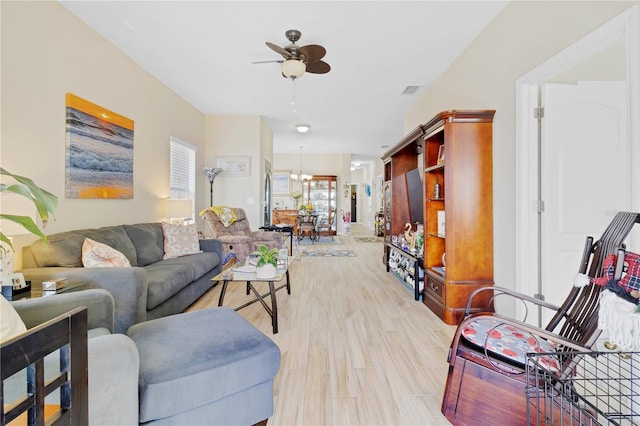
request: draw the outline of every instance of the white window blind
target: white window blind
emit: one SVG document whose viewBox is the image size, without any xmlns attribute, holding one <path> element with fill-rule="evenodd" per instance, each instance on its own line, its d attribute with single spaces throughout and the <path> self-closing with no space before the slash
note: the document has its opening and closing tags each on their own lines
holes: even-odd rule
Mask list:
<svg viewBox="0 0 640 426">
<path fill-rule="evenodd" d="M 175 138 L 171 138 L 170 149 L 170 199 L 195 199 L 195 155 L 196 149 L 192 146 L 181 141 Z"/>
</svg>

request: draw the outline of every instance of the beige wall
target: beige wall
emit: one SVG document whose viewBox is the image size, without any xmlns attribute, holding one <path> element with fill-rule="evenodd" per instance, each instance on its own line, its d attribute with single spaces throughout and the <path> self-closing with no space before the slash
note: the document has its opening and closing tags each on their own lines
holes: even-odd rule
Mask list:
<svg viewBox="0 0 640 426">
<path fill-rule="evenodd" d="M 2 2 L 1 6 L 1 105 L 2 109 L 0 161 L 3 167 L 17 174 L 27 175 L 60 198 L 56 219 L 45 229 L 46 233 L 97 226 L 161 220 L 163 214 L 162 198 L 169 196 L 169 138 L 174 136 L 196 147 L 198 171 L 203 165 L 205 116 L 137 65 L 111 44 L 56 2 Z M 134 198 L 130 200 L 65 199 L 65 95 L 67 91 L 134 120 Z M 18 254 L 20 245 L 33 240 L 32 235 L 17 238 Z M 204 180 L 197 179 L 197 194 L 205 193 Z M 196 211 L 205 206 L 203 199 L 197 199 Z"/>
<path fill-rule="evenodd" d="M 274 154 L 273 161 L 273 171 L 285 171 L 298 173 L 301 163 L 303 173 L 314 175 L 333 175 L 337 176 L 337 212 L 350 208 L 350 202 L 348 197 L 345 198 L 342 189 L 344 183 L 350 179 L 350 154 L 303 154 L 296 153 L 292 154 Z M 288 197 L 274 197 L 274 200 L 284 207 L 293 208 L 293 199 Z M 292 192 L 301 190 L 300 183 L 292 182 L 291 187 Z M 337 232 L 342 234 L 343 228 L 341 221 L 341 217 L 338 217 L 337 226 Z"/>
<path fill-rule="evenodd" d="M 216 167 L 216 156 L 249 156 L 251 163 L 251 171 L 250 176 L 243 177 L 219 175 L 214 182 L 213 195 L 213 204 L 244 208 L 253 231 L 263 224 L 262 212 L 264 187 L 264 159 L 272 159 L 273 135 L 260 116 L 226 115 L 207 115 L 206 120 L 206 138 L 205 164 L 210 167 Z M 208 179 L 202 174 L 207 187 L 203 198 L 206 206 L 210 199 Z"/>
<path fill-rule="evenodd" d="M 407 132 L 442 110 L 453 109 L 496 109 L 493 140 L 494 208 L 494 276 L 496 284 L 514 288 L 515 277 L 515 202 L 516 150 L 515 83 L 518 78 L 555 55 L 598 27 L 638 2 L 535 2 L 517 1 L 509 4 L 444 73 L 421 97 L 405 116 L 404 126 Z"/>
</svg>

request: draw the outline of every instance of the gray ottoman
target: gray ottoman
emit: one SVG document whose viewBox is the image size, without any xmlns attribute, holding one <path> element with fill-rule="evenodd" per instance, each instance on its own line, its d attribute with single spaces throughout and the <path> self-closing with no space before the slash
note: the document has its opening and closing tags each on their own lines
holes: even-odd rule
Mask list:
<svg viewBox="0 0 640 426">
<path fill-rule="evenodd" d="M 267 419 L 273 414 L 273 379 L 280 366 L 280 350 L 269 338 L 250 324 L 233 310 L 225 307 L 219 307 L 175 315 L 137 324 L 129 328 L 127 333 L 137 346 L 140 360 L 139 395 L 140 412 L 139 420 L 141 424 L 184 425 L 212 425 L 216 424 L 251 425 Z"/>
</svg>

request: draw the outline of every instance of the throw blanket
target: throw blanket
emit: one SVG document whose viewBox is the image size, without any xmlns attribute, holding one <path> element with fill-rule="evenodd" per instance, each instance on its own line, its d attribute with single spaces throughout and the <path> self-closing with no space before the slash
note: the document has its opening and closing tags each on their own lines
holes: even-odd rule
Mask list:
<svg viewBox="0 0 640 426">
<path fill-rule="evenodd" d="M 237 220 L 237 216 L 234 210 L 226 206 L 212 206 L 207 208 L 200 212 L 200 216 L 202 216 L 209 210 L 216 214 L 224 226 L 224 227 L 228 227 Z"/>
<path fill-rule="evenodd" d="M 640 351 L 640 312 L 636 312 L 638 306 L 619 297 L 614 293 L 608 290 L 603 290 L 600 296 L 599 325 L 600 329 L 609 331 L 609 340 L 619 346 L 622 350 L 629 351 Z"/>
</svg>

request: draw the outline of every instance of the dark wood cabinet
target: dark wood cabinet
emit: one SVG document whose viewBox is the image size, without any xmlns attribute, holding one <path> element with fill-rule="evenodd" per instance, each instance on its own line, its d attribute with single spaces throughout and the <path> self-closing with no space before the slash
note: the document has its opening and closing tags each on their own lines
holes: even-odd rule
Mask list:
<svg viewBox="0 0 640 426">
<path fill-rule="evenodd" d="M 390 150 L 382 156 L 384 167 L 383 202 L 384 240 L 385 244 L 383 258 L 387 270 L 393 273 L 406 285 L 404 274 L 398 275 L 396 261 L 390 258 L 390 254 L 397 251 L 401 256 L 402 248 L 394 251 L 393 247 L 400 244 L 399 235 L 403 234 L 407 223 L 412 224 L 413 230 L 417 228 L 416 222 L 423 223 L 423 217 L 411 218 L 409 186 L 407 180 L 408 173 L 421 169 L 418 161 L 419 155 L 422 151 L 423 137 L 422 127 L 418 126 L 401 140 Z M 419 269 L 411 277 L 419 287 L 421 281 L 414 279 L 424 275 L 419 272 L 423 269 L 422 259 L 414 254 L 406 253 L 419 259 L 411 263 Z M 419 289 L 415 297 L 416 301 L 420 299 Z M 422 202 L 422 195 L 419 200 Z"/>
<path fill-rule="evenodd" d="M 424 278 L 423 303 L 448 324 L 457 324 L 464 311 L 468 297 L 477 288 L 493 285 L 492 123 L 495 110 L 454 110 L 441 112 L 409 134 L 383 157 L 386 178 L 386 164 L 390 164 L 390 231 L 385 230 L 385 241 L 390 242 L 394 235 L 401 234 L 406 223 L 416 223 L 410 216 L 416 210 L 409 204 L 416 194 L 410 192 L 408 182 L 409 172 L 417 167 L 422 171 L 422 221 L 424 228 L 424 249 L 423 258 Z M 489 291 L 485 297 L 478 298 L 477 306 L 485 306 L 491 295 Z"/>
<path fill-rule="evenodd" d="M 446 111 L 437 115 L 422 127 L 424 135 L 424 177 L 425 197 L 424 204 L 425 242 L 424 265 L 427 278 L 422 301 L 449 324 L 457 324 L 464 311 L 468 297 L 476 288 L 493 285 L 493 228 L 492 163 L 492 122 L 495 111 Z M 488 291 L 485 297 L 478 301 L 478 306 L 486 306 L 491 295 Z M 434 189 L 439 184 L 439 190 Z"/>
</svg>

